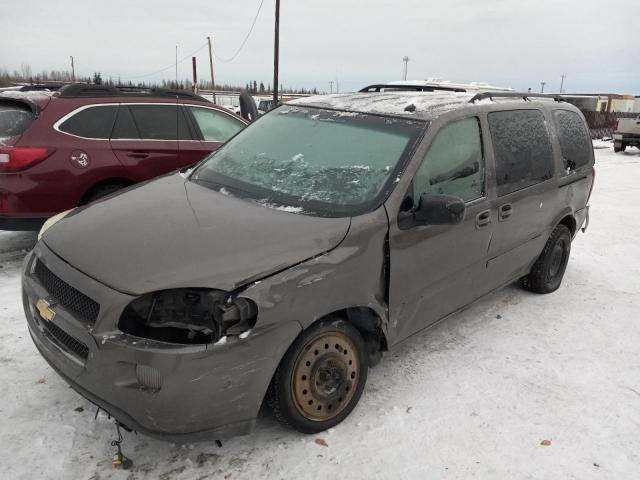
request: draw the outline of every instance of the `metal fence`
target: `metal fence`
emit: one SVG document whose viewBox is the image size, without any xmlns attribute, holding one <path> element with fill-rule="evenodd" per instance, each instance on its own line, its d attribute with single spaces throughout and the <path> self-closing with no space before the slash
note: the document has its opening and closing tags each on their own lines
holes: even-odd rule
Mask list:
<svg viewBox="0 0 640 480">
<path fill-rule="evenodd" d="M 638 116 L 638 113 L 619 112 L 605 112 L 583 111 L 585 117 L 590 130 L 591 138 L 594 139 L 606 137 L 611 137 L 615 129 L 617 120 L 620 118 L 634 118 Z"/>
</svg>

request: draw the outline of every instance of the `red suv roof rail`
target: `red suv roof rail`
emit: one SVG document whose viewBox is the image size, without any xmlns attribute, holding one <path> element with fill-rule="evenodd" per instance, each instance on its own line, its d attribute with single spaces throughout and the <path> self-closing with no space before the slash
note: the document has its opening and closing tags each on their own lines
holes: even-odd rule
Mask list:
<svg viewBox="0 0 640 480">
<path fill-rule="evenodd" d="M 190 99 L 210 102 L 203 97 L 187 91 L 181 90 L 168 89 L 144 87 L 122 86 L 102 85 L 77 84 L 72 84 L 61 87 L 54 96 L 61 98 L 104 97 L 129 96 L 163 97 L 180 98 Z"/>
</svg>

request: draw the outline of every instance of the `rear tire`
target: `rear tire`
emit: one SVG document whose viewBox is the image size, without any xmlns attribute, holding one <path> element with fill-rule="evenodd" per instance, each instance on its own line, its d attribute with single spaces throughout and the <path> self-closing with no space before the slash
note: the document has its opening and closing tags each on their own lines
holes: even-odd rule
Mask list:
<svg viewBox="0 0 640 480">
<path fill-rule="evenodd" d="M 267 394 L 267 402 L 271 407 L 275 416 L 282 424 L 290 426 L 302 433 L 313 434 L 335 426 L 348 416 L 359 401 L 366 382 L 368 367 L 368 356 L 364 341 L 356 328 L 344 320 L 333 318 L 328 318 L 313 325 L 299 336 L 290 347 L 276 370 Z"/>
<path fill-rule="evenodd" d="M 558 289 L 562 281 L 570 255 L 571 239 L 571 235 L 569 229 L 564 225 L 558 225 L 553 231 L 542 252 L 534 264 L 530 273 L 521 279 L 521 284 L 524 289 L 537 293 L 544 294 L 550 293 Z"/>
</svg>

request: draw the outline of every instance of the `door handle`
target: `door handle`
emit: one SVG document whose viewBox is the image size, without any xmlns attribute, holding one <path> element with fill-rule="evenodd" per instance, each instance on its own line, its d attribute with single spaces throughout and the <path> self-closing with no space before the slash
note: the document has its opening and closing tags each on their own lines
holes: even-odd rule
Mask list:
<svg viewBox="0 0 640 480">
<path fill-rule="evenodd" d="M 491 223 L 491 212 L 490 210 L 486 210 L 477 214 L 476 219 L 476 228 L 481 229 L 479 228 L 483 228 L 487 226 Z"/>
<path fill-rule="evenodd" d="M 510 204 L 505 204 L 499 207 L 499 221 L 501 221 L 505 220 L 512 214 L 513 210 L 512 205 Z"/>
<path fill-rule="evenodd" d="M 149 153 L 147 152 L 129 152 L 128 151 L 127 156 L 132 158 L 143 159 L 149 157 Z"/>
</svg>

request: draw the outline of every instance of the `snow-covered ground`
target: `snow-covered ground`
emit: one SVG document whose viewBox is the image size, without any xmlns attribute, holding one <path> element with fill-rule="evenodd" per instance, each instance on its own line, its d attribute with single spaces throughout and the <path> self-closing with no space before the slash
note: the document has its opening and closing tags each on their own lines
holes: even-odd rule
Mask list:
<svg viewBox="0 0 640 480">
<path fill-rule="evenodd" d="M 221 449 L 214 442 L 185 445 L 175 445 L 124 432 L 123 450 L 136 463 L 131 471 L 113 471 L 110 461 L 115 428 L 103 413 L 94 421 L 95 409 L 60 380 L 39 355 L 28 336 L 21 306 L 19 273 L 21 252 L 34 241 L 33 235 L 0 232 L 0 383 L 4 392 L 0 400 L 0 478 L 97 479 L 305 478 L 378 479 L 470 478 L 629 479 L 640 477 L 640 223 L 640 150 L 615 155 L 610 147 L 597 149 L 597 175 L 588 232 L 577 236 L 563 285 L 558 292 L 545 296 L 527 293 L 514 286 L 488 297 L 463 313 L 411 339 L 372 370 L 360 404 L 346 421 L 331 431 L 309 437 L 279 426 L 268 413 L 261 414 L 254 434 L 226 441 Z"/>
</svg>

